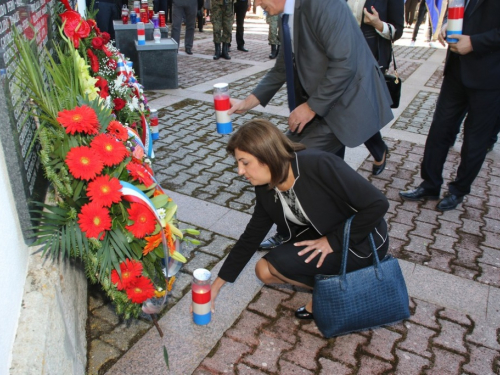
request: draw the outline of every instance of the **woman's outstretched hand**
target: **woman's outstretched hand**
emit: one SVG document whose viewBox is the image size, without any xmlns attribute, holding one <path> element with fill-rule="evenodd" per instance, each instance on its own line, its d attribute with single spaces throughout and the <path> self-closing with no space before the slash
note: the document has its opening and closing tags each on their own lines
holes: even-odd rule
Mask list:
<svg viewBox="0 0 500 375">
<path fill-rule="evenodd" d="M 325 258 L 328 254 L 333 253 L 333 251 L 326 237 L 324 236 L 315 240 L 310 240 L 298 242 L 294 243 L 294 246 L 307 246 L 297 253 L 301 256 L 311 252 L 311 254 L 306 258 L 305 263 L 308 263 L 317 256 L 320 255 L 320 257 L 317 264 L 317 268 L 321 267 Z"/>
</svg>

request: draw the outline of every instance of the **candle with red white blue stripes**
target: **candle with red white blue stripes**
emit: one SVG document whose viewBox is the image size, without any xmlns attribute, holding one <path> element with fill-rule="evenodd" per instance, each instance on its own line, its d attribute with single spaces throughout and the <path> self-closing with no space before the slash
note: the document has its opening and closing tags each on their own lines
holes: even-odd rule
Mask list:
<svg viewBox="0 0 500 375">
<path fill-rule="evenodd" d="M 447 43 L 457 43 L 459 39 L 453 38 L 453 35 L 462 34 L 463 21 L 464 13 L 464 5 L 465 0 L 451 0 L 449 4 L 448 12 L 447 33 Z"/>
<path fill-rule="evenodd" d="M 138 22 L 137 25 L 138 44 L 139 45 L 144 45 L 146 44 L 145 35 L 145 24 L 142 22 Z"/>
<path fill-rule="evenodd" d="M 211 272 L 205 269 L 201 268 L 196 270 L 193 272 L 192 293 L 192 302 L 193 320 L 196 325 L 207 325 L 211 320 L 211 286 L 210 284 Z"/>
<path fill-rule="evenodd" d="M 227 113 L 231 106 L 230 101 L 229 88 L 227 83 L 218 83 L 214 85 L 214 91 L 213 89 L 215 111 L 217 128 L 217 132 L 220 134 L 228 134 L 232 132 L 232 123 L 230 115 Z"/>
</svg>

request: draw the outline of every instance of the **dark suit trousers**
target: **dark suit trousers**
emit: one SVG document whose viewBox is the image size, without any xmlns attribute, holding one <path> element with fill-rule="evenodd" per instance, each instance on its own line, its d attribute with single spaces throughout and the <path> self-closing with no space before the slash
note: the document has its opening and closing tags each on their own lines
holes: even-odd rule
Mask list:
<svg viewBox="0 0 500 375">
<path fill-rule="evenodd" d="M 240 1 L 242 0 L 237 0 L 234 4 L 234 9 L 236 16 L 236 37 L 237 47 L 243 47 L 245 43 L 244 40 L 244 20 L 247 12 L 248 6 L 248 0 Z"/>
<path fill-rule="evenodd" d="M 457 126 L 464 113 L 468 108 L 468 114 L 464 124 L 464 139 L 461 151 L 461 160 L 457 172 L 455 180 L 448 185 L 450 193 L 460 196 L 470 194 L 471 185 L 478 174 L 485 159 L 487 147 L 491 145 L 491 140 L 498 131 L 500 112 L 500 89 L 488 90 L 469 89 L 463 85 L 460 73 L 460 62 L 457 56 L 451 56 L 448 65 L 447 73 L 444 78 L 433 119 L 426 142 L 423 161 L 421 167 L 421 176 L 423 181 L 420 186 L 433 191 L 439 193 L 443 180 L 442 173 L 449 149 L 455 138 Z"/>
</svg>

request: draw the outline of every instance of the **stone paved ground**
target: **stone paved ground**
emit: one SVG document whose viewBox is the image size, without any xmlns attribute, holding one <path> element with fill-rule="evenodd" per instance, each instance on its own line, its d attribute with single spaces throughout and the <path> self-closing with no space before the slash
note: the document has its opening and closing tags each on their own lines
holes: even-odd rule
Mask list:
<svg viewBox="0 0 500 375">
<path fill-rule="evenodd" d="M 457 210 L 444 213 L 434 210 L 435 203 L 402 202 L 397 191 L 414 187 L 420 182 L 419 165 L 442 78 L 444 51 L 429 48 L 418 39 L 416 47 L 408 47 L 410 34 L 409 28 L 394 49 L 403 83 L 402 108 L 395 110 L 396 118 L 384 131 L 390 151 L 386 170 L 379 176 L 371 176 L 371 159 L 362 147 L 347 152 L 347 160 L 360 173 L 386 194 L 391 204 L 387 217 L 390 228 L 391 253 L 400 259 L 411 298 L 411 318 L 392 326 L 325 340 L 312 322 L 299 321 L 293 317 L 294 310 L 307 302 L 311 294 L 298 288 L 260 285 L 250 269 L 233 286 L 226 286 L 219 297 L 216 313 L 208 327 L 195 327 L 187 312 L 192 270 L 201 267 L 216 270 L 245 226 L 253 204 L 252 188 L 237 176 L 233 160 L 224 151 L 228 137 L 215 134 L 211 88 L 215 79 L 229 82 L 233 98 L 244 98 L 272 65 L 268 58 L 267 26 L 262 19 L 250 15 L 246 24 L 247 54 L 233 50 L 231 61 L 212 61 L 213 47 L 209 23 L 203 33 L 196 32 L 193 57 L 183 53 L 183 42 L 178 57 L 180 90 L 162 90 L 147 93 L 152 107 L 159 109 L 160 140 L 154 143 L 156 158 L 154 168 L 161 185 L 170 190 L 178 203 L 181 226 L 201 229 L 201 246 L 183 248 L 188 262 L 181 270 L 159 322 L 166 335 L 161 341 L 148 316 L 126 322 L 118 318 L 109 302 L 96 290 L 90 289 L 88 331 L 88 374 L 326 374 L 428 374 L 479 375 L 500 374 L 500 154 L 496 149 L 489 154 L 471 193 Z M 233 127 L 255 117 L 268 118 L 282 130 L 286 128 L 286 90 L 282 88 L 266 109 L 259 107 L 242 116 L 233 116 Z M 445 181 L 452 179 L 459 160 L 458 145 L 450 151 L 445 168 Z M 170 354 L 170 371 L 165 370 L 162 345 L 167 346 Z M 241 305 L 236 314 L 234 305 Z"/>
</svg>

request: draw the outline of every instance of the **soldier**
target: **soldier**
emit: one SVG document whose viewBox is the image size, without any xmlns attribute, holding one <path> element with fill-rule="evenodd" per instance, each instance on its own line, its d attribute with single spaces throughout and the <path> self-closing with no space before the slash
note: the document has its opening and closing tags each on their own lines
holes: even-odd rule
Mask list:
<svg viewBox="0 0 500 375">
<path fill-rule="evenodd" d="M 218 60 L 222 56 L 225 60 L 230 60 L 231 58 L 228 53 L 229 45 L 231 39 L 233 19 L 234 19 L 233 0 L 211 0 L 211 20 L 213 27 L 213 36 L 215 47 L 215 53 L 213 57 L 214 60 Z M 221 49 L 221 42 L 222 44 L 222 52 Z"/>
<path fill-rule="evenodd" d="M 269 25 L 269 30 L 268 39 L 269 43 L 271 46 L 271 53 L 269 56 L 270 59 L 275 59 L 277 56 L 279 52 L 280 42 L 278 36 L 278 27 L 279 15 L 272 16 L 266 15 L 266 21 Z"/>
</svg>

